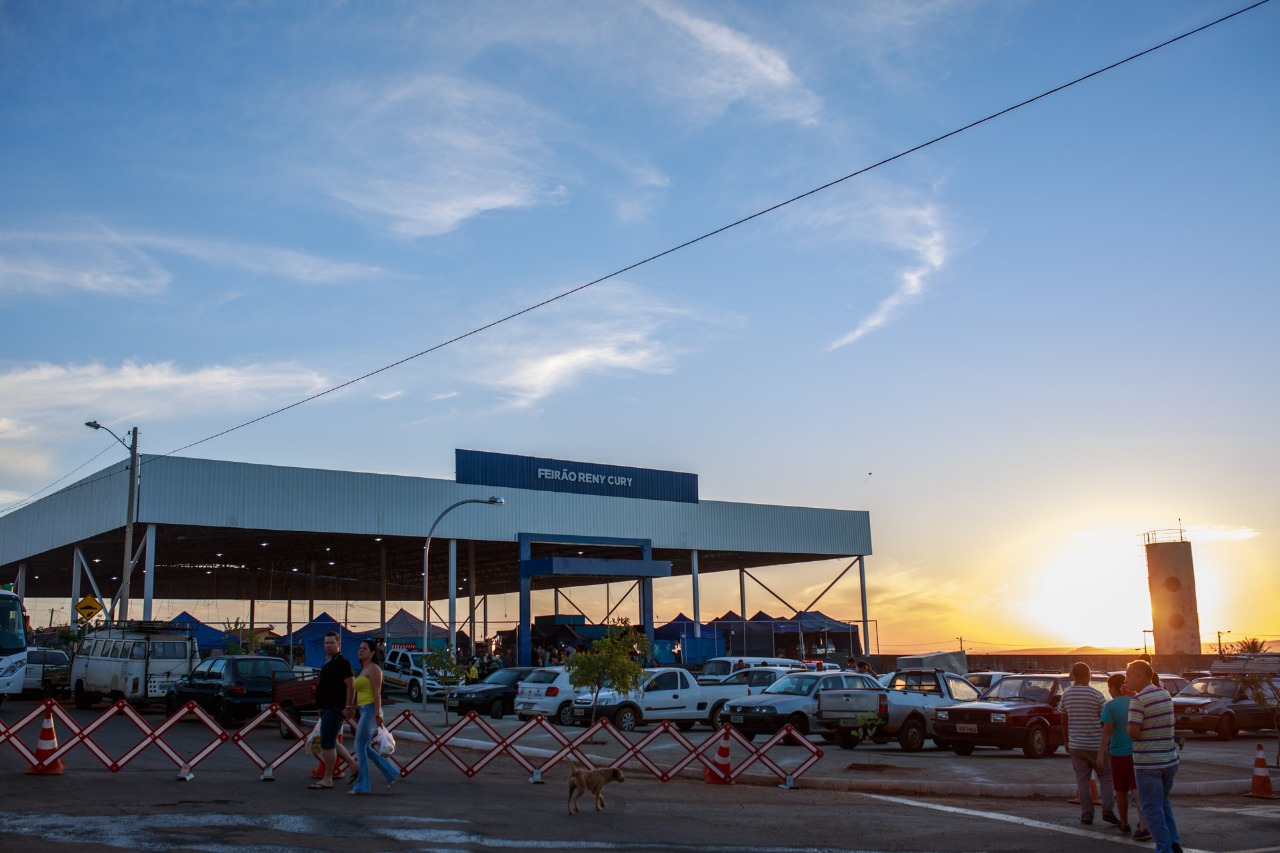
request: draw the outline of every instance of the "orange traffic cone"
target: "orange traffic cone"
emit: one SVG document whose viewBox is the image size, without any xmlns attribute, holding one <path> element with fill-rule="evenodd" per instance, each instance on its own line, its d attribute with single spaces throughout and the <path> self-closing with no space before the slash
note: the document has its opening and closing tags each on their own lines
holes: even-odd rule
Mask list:
<svg viewBox="0 0 1280 853">
<path fill-rule="evenodd" d="M 732 784 L 732 779 L 728 778 L 732 770 L 730 763 L 729 733 L 726 731 L 717 749 L 717 753 L 712 763 L 724 776 L 719 775 L 710 768 L 704 767 L 704 781 L 713 784 Z"/>
<path fill-rule="evenodd" d="M 1251 791 L 1245 796 L 1267 799 L 1280 799 L 1273 790 L 1266 762 L 1263 745 L 1258 743 L 1252 778 Z"/>
<path fill-rule="evenodd" d="M 1096 805 L 1101 805 L 1101 801 L 1099 789 L 1097 783 L 1097 777 L 1096 772 L 1092 772 L 1090 780 L 1090 795 L 1092 803 Z M 1069 802 L 1075 804 L 1080 804 L 1078 789 L 1077 792 Z"/>
<path fill-rule="evenodd" d="M 58 745 L 51 710 L 47 709 L 45 717 L 43 722 L 35 756 L 37 762 L 43 762 L 58 749 Z M 59 775 L 63 773 L 65 768 L 64 762 L 59 758 L 51 764 L 46 765 L 39 763 L 30 765 L 26 772 L 35 775 Z"/>
<path fill-rule="evenodd" d="M 340 779 L 344 778 L 346 765 L 340 756 L 335 756 L 333 779 Z M 324 765 L 323 756 L 319 755 L 317 765 L 311 773 L 311 779 L 320 779 L 324 778 Z M 342 745 L 343 739 L 343 730 L 340 728 L 337 738 L 337 743 Z"/>
</svg>

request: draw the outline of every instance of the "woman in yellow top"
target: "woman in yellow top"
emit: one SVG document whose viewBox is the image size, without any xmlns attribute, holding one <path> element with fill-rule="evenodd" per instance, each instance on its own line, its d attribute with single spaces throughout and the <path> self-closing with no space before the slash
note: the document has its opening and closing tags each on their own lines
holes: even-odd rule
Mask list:
<svg viewBox="0 0 1280 853">
<path fill-rule="evenodd" d="M 383 674 L 379 665 L 382 655 L 376 640 L 364 640 L 360 645 L 358 655 L 361 668 L 353 683 L 359 715 L 355 740 L 355 753 L 358 764 L 358 772 L 354 775 L 350 794 L 371 794 L 370 766 L 377 766 L 386 780 L 388 790 L 400 776 L 399 768 L 376 750 L 371 744 L 375 730 L 383 724 L 381 697 Z"/>
</svg>

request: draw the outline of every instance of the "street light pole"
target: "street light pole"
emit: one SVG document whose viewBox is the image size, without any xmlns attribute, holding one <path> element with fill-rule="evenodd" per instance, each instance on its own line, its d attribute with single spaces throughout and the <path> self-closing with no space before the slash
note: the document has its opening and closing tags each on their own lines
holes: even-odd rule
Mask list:
<svg viewBox="0 0 1280 853">
<path fill-rule="evenodd" d="M 1232 631 L 1218 631 L 1218 649 L 1219 657 L 1223 656 L 1223 651 L 1222 638 L 1223 634 L 1230 634 Z"/>
<path fill-rule="evenodd" d="M 131 443 L 126 444 L 124 440 L 109 428 L 96 421 L 89 421 L 84 426 L 97 430 L 104 429 L 123 446 L 130 450 L 128 503 L 125 531 L 124 554 L 120 590 L 118 594 L 119 610 L 119 621 L 128 620 L 128 612 L 131 577 L 133 566 L 133 530 L 136 519 L 136 505 L 138 461 L 138 428 L 134 426 L 127 435 L 131 435 Z"/>
<path fill-rule="evenodd" d="M 424 681 L 424 688 L 422 692 L 422 701 L 423 711 L 426 712 L 426 693 L 425 688 L 426 668 L 426 658 L 429 646 L 430 607 L 429 600 L 429 550 L 434 531 L 445 516 L 455 509 L 466 504 L 474 504 L 502 505 L 506 502 L 502 497 L 492 496 L 486 499 L 477 498 L 460 500 L 444 509 L 436 518 L 432 524 L 427 535 L 424 546 L 423 577 L 423 620 L 424 624 L 422 677 Z"/>
</svg>

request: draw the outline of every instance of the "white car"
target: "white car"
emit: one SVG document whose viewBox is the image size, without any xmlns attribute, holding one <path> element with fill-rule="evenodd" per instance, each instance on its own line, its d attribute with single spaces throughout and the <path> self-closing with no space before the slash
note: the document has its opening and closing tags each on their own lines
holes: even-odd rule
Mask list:
<svg viewBox="0 0 1280 853">
<path fill-rule="evenodd" d="M 572 710 L 574 699 L 578 696 L 588 696 L 590 691 L 585 688 L 575 690 L 570 683 L 569 676 L 564 667 L 557 666 L 537 669 L 520 683 L 515 701 L 515 711 L 522 721 L 541 715 L 564 727 L 572 724 Z"/>
<path fill-rule="evenodd" d="M 27 660 L 24 678 L 23 689 L 27 691 L 41 691 L 46 667 L 69 667 L 70 658 L 66 652 L 53 649 L 27 648 Z"/>
</svg>

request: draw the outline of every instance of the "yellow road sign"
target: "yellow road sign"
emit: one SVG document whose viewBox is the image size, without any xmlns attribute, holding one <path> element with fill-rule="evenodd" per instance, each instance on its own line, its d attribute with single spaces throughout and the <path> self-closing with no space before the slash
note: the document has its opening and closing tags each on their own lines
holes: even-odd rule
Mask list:
<svg viewBox="0 0 1280 853">
<path fill-rule="evenodd" d="M 92 619 L 96 615 L 104 609 L 94 595 L 87 595 L 76 604 L 74 609 L 86 620 Z"/>
</svg>

